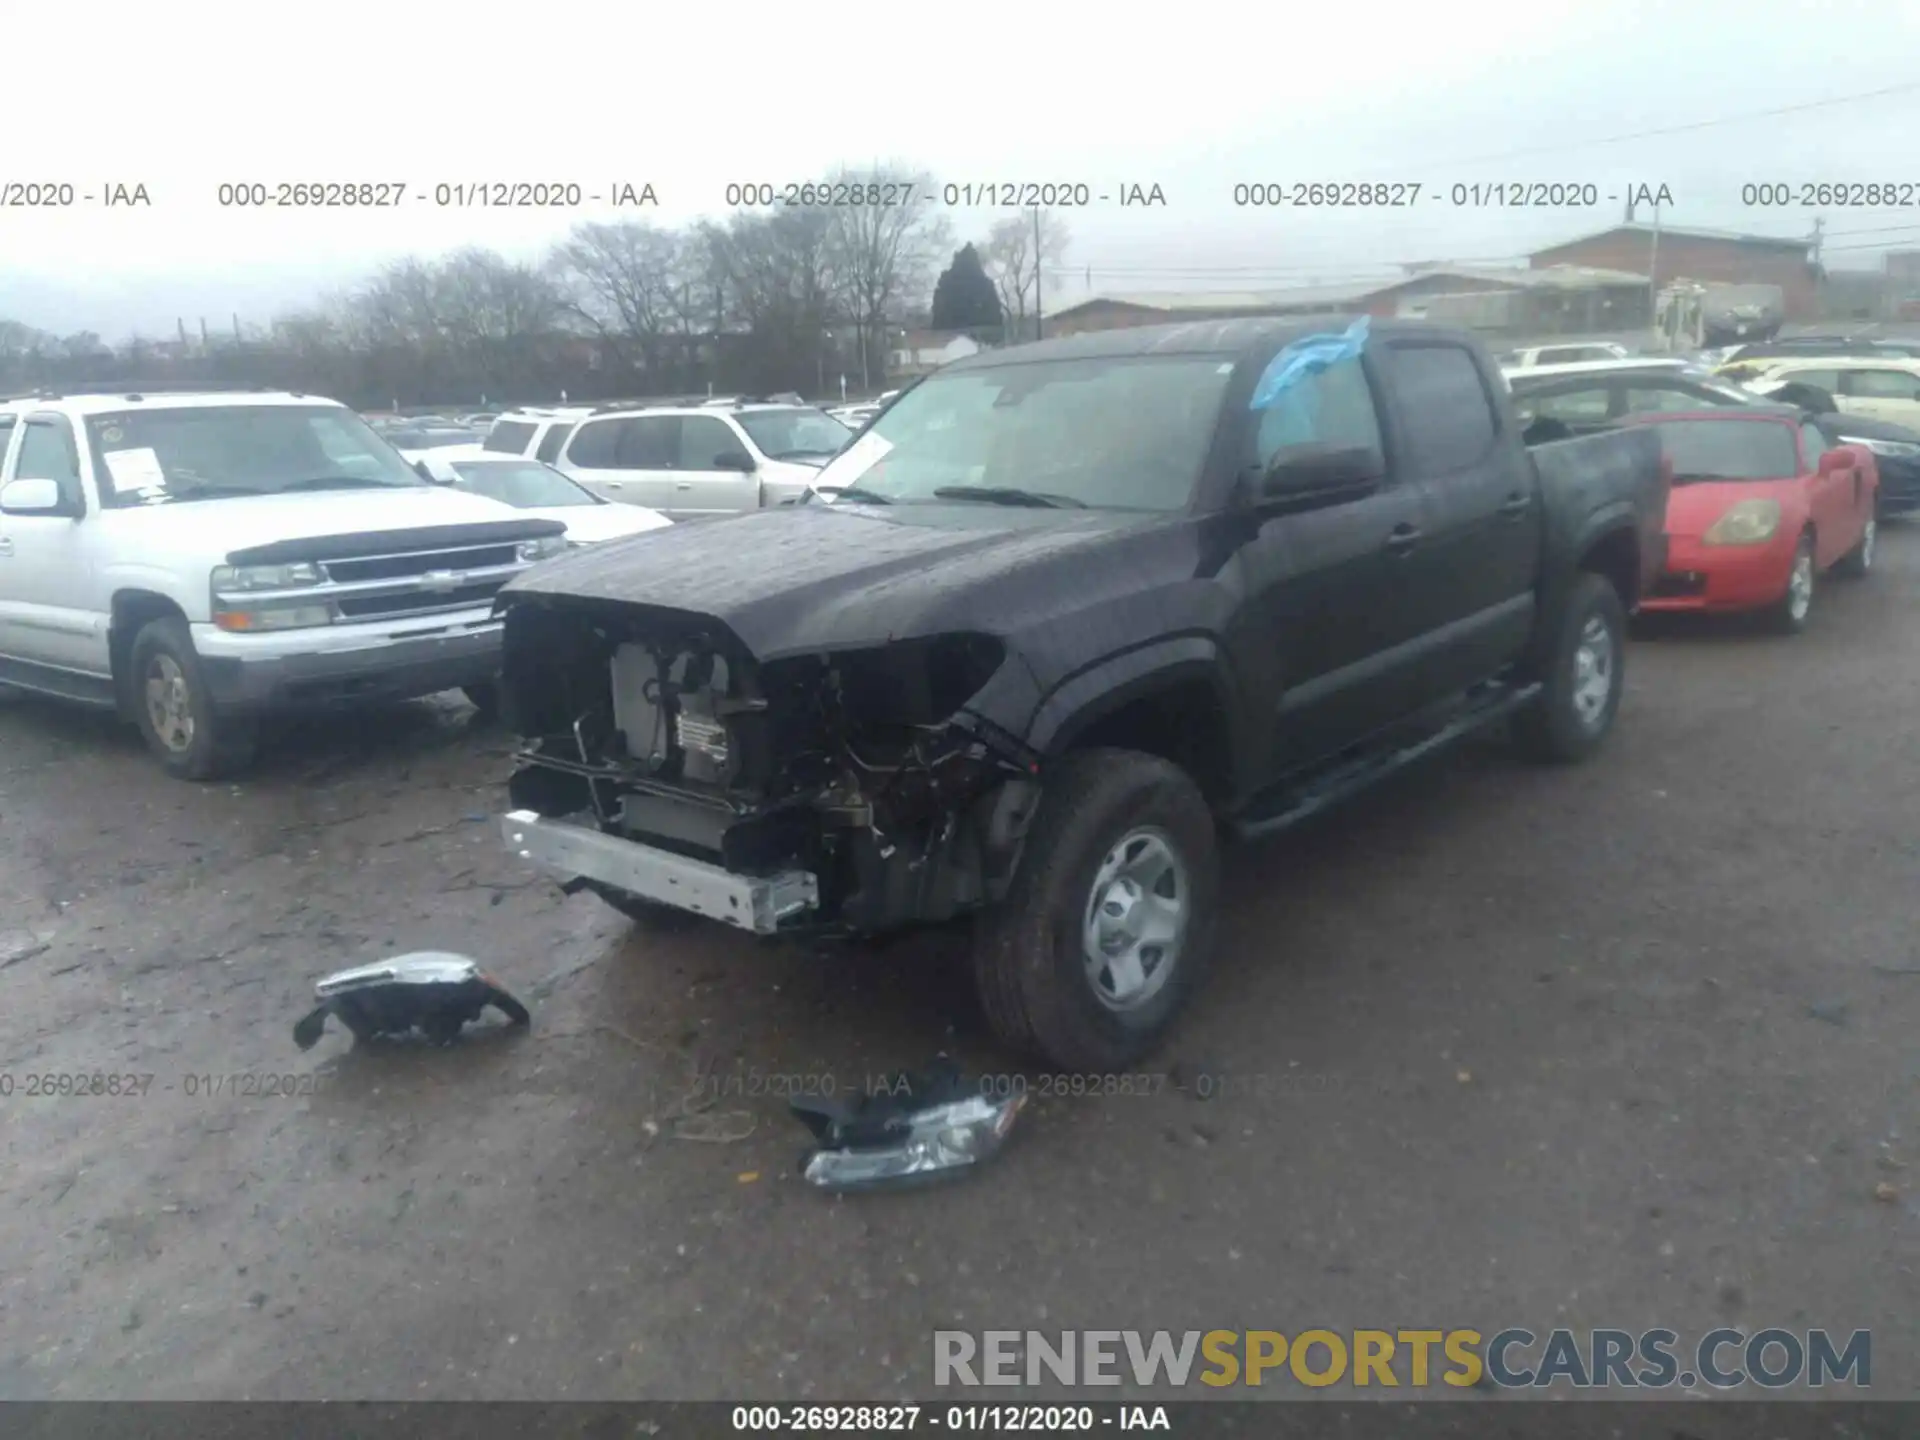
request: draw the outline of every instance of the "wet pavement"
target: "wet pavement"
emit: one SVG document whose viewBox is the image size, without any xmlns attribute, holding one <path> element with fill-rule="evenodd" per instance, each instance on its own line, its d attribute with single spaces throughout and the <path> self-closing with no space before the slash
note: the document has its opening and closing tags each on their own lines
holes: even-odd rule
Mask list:
<svg viewBox="0 0 1920 1440">
<path fill-rule="evenodd" d="M 772 949 L 719 929 L 656 936 L 521 869 L 497 840 L 507 742 L 449 698 L 284 733 L 244 784 L 200 787 L 163 778 L 129 731 L 28 698 L 0 702 L 0 1398 L 893 1398 L 930 1394 L 935 1328 L 1647 1328 L 1872 1328 L 1875 1394 L 1914 1394 L 1920 1321 L 1919 943 L 1913 926 L 1920 786 L 1920 528 L 1888 529 L 1873 579 L 1827 585 L 1809 634 L 1783 641 L 1731 626 L 1668 625 L 1633 646 L 1620 728 L 1597 761 L 1572 771 L 1531 769 L 1488 738 L 1300 833 L 1229 857 L 1224 951 L 1208 989 L 1149 1073 L 1114 1094 L 1024 1071 L 1035 1102 L 993 1168 L 947 1189 L 833 1200 L 804 1187 L 783 1091 L 844 1092 L 945 1049 L 992 1078 L 1012 1071 L 985 1039 L 952 935 L 823 957 Z M 289 1036 L 318 973 L 413 948 L 474 954 L 534 1008 L 532 1031 L 356 1054 L 337 1028 L 307 1054 Z"/>
</svg>

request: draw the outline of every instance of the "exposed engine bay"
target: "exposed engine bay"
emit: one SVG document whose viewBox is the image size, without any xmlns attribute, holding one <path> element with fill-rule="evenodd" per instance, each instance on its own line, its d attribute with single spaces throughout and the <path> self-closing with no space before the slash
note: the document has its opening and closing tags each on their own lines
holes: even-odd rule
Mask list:
<svg viewBox="0 0 1920 1440">
<path fill-rule="evenodd" d="M 988 635 L 948 635 L 866 649 L 758 662 L 721 623 L 705 617 L 650 606 L 528 597 L 507 612 L 503 712 L 524 741 L 509 791 L 515 810 L 568 821 L 749 877 L 803 870 L 817 879 L 817 904 L 780 922 L 782 931 L 860 934 L 951 918 L 1003 896 L 1038 795 L 1038 756 L 963 707 L 1003 662 L 1004 646 Z"/>
</svg>

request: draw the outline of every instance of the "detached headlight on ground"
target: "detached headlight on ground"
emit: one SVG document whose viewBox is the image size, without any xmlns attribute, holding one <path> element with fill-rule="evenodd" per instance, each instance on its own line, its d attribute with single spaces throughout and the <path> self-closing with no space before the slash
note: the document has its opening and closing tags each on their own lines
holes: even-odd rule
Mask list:
<svg viewBox="0 0 1920 1440">
<path fill-rule="evenodd" d="M 532 563 L 564 553 L 571 547 L 564 534 L 519 542 L 516 548 L 518 560 L 522 563 Z"/>
<path fill-rule="evenodd" d="M 1770 499 L 1754 499 L 1738 502 L 1722 515 L 1703 535 L 1703 544 L 1718 546 L 1741 546 L 1762 544 L 1772 539 L 1779 529 L 1782 511 L 1778 502 Z"/>
<path fill-rule="evenodd" d="M 810 1155 L 802 1174 L 811 1184 L 828 1190 L 847 1191 L 920 1183 L 971 1168 L 999 1151 L 1027 1098 L 1024 1092 L 1005 1097 L 975 1096 L 906 1113 L 887 1125 L 884 1138 L 850 1140 L 841 1148 L 823 1148 Z"/>
<path fill-rule="evenodd" d="M 1893 458 L 1906 458 L 1920 456 L 1920 443 L 1842 436 L 1842 443 L 1861 446 L 1878 455 Z"/>
</svg>

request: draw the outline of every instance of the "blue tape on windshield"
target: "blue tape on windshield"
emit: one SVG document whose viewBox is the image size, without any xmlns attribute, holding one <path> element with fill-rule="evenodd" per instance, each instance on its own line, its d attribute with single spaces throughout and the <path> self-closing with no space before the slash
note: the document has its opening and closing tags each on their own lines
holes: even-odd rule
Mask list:
<svg viewBox="0 0 1920 1440">
<path fill-rule="evenodd" d="M 1304 337 L 1283 348 L 1271 361 L 1256 386 L 1249 408 L 1254 412 L 1266 409 L 1291 387 L 1307 376 L 1320 373 L 1336 363 L 1357 358 L 1369 339 L 1369 317 L 1362 316 L 1344 332 L 1337 334 L 1321 334 Z"/>
</svg>

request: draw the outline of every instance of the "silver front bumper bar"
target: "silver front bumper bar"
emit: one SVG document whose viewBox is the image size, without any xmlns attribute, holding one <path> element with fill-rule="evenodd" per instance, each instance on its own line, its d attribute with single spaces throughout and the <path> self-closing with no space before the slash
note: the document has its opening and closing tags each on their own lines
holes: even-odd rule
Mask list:
<svg viewBox="0 0 1920 1440">
<path fill-rule="evenodd" d="M 773 934 L 786 918 L 818 907 L 817 877 L 805 871 L 785 871 L 769 877 L 742 876 L 708 863 L 564 821 L 549 819 L 529 810 L 515 810 L 503 816 L 502 828 L 507 845 L 518 857 L 567 878 L 584 877 L 671 908 L 691 912 L 762 935 Z"/>
</svg>

